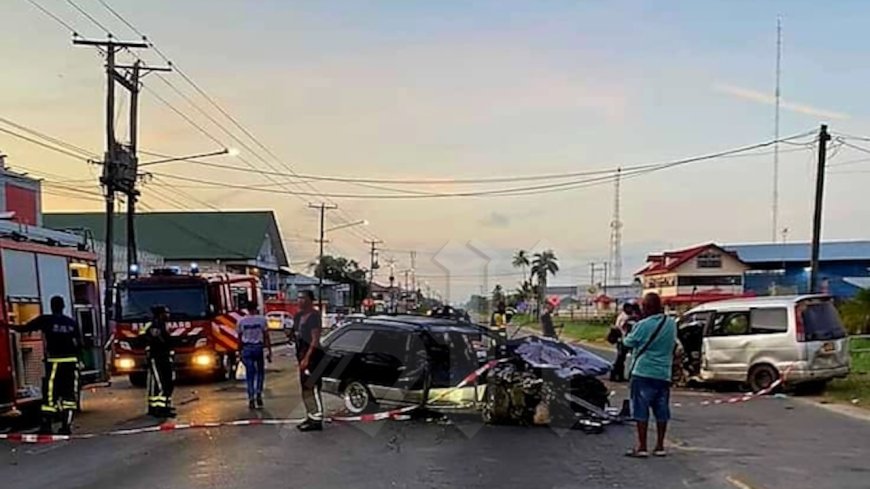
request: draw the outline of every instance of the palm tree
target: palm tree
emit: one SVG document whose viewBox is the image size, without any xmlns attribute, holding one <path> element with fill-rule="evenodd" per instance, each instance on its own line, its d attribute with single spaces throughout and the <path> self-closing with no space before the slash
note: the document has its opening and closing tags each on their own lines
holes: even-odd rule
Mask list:
<svg viewBox="0 0 870 489">
<path fill-rule="evenodd" d="M 558 260 L 553 251 L 549 249 L 542 252 L 533 254 L 533 259 L 531 263 L 531 274 L 537 278 L 538 286 L 538 294 L 539 304 L 543 304 L 545 297 L 547 284 L 549 275 L 554 275 L 559 271 Z"/>
<path fill-rule="evenodd" d="M 531 276 L 528 276 L 526 271 L 530 264 L 529 255 L 526 250 L 520 249 L 515 252 L 512 261 L 512 266 L 515 268 L 521 268 L 523 274 L 522 287 L 524 292 L 526 288 L 525 285 L 527 282 L 531 285 Z M 529 299 L 529 294 L 525 291 L 521 297 L 525 300 Z"/>
</svg>

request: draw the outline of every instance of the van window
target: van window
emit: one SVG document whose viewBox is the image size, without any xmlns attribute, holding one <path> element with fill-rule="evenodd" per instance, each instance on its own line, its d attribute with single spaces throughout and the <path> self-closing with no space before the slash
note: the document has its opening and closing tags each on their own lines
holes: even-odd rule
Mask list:
<svg viewBox="0 0 870 489">
<path fill-rule="evenodd" d="M 710 332 L 710 336 L 726 336 L 745 335 L 749 333 L 749 311 L 740 311 L 738 312 L 721 312 L 716 314 Z"/>
<path fill-rule="evenodd" d="M 838 313 L 831 301 L 827 300 L 820 301 L 807 301 L 800 304 L 798 310 L 799 310 L 803 321 L 804 333 L 806 341 L 818 341 L 844 338 L 846 334 Z"/>
<path fill-rule="evenodd" d="M 752 309 L 750 316 L 751 334 L 759 334 L 782 333 L 787 332 L 788 328 L 788 316 L 786 308 L 772 308 Z"/>
<path fill-rule="evenodd" d="M 375 353 L 385 355 L 402 364 L 407 350 L 408 334 L 398 331 L 389 331 L 379 330 L 374 332 L 365 349 L 366 353 Z"/>
</svg>

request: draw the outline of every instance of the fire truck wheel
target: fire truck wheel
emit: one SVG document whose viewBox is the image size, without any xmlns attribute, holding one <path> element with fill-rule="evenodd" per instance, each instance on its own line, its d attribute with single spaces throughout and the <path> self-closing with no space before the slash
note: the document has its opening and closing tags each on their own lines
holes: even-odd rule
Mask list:
<svg viewBox="0 0 870 489">
<path fill-rule="evenodd" d="M 131 384 L 136 387 L 143 388 L 146 386 L 147 380 L 147 374 L 144 372 L 133 372 L 135 373 L 130 373 L 128 377 Z"/>
</svg>

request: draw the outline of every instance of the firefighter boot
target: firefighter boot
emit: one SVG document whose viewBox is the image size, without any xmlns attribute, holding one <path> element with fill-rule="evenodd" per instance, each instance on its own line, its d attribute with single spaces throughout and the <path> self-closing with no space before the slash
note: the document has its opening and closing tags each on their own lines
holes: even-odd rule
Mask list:
<svg viewBox="0 0 870 489">
<path fill-rule="evenodd" d="M 70 435 L 71 433 L 72 422 L 74 414 L 74 410 L 67 410 L 62 412 L 62 425 L 59 431 L 59 434 L 64 435 Z"/>
<path fill-rule="evenodd" d="M 43 415 L 38 433 L 45 435 L 49 435 L 53 434 L 53 425 L 52 427 L 53 422 L 52 417 L 47 416 Z"/>
</svg>

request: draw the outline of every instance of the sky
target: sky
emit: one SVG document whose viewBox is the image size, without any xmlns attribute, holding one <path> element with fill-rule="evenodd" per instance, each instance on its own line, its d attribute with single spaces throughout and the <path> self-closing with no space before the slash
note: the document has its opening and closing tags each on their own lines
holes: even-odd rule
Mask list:
<svg viewBox="0 0 870 489">
<path fill-rule="evenodd" d="M 391 179 L 480 178 L 585 171 L 670 161 L 768 141 L 773 138 L 776 20 L 781 15 L 783 30 L 781 136 L 815 131 L 824 122 L 835 133 L 870 137 L 870 100 L 865 95 L 870 66 L 859 61 L 870 48 L 870 36 L 862 34 L 870 6 L 858 1 L 840 1 L 821 8 L 808 1 L 423 1 L 106 0 L 277 157 L 281 165 L 214 109 L 178 73 L 147 76 L 141 101 L 140 148 L 157 153 L 186 155 L 239 146 L 241 158 L 259 168 L 313 175 Z M 329 212 L 330 226 L 365 218 L 371 224 L 330 232 L 327 251 L 369 263 L 369 238 L 384 240 L 377 280 L 385 282 L 390 258 L 400 281 L 415 249 L 417 277 L 455 302 L 498 284 L 513 290 L 522 273 L 510 267 L 510 257 L 516 249 L 554 249 L 562 267 L 553 284 L 589 284 L 591 261 L 607 261 L 614 195 L 611 181 L 599 185 L 535 195 L 412 200 L 333 198 L 341 210 Z M 627 281 L 649 253 L 705 242 L 763 242 L 771 240 L 772 156 L 767 148 L 754 155 L 705 161 L 622 181 L 623 281 Z M 25 0 L 0 2 L 0 116 L 100 154 L 104 146 L 105 82 L 101 59 L 93 49 L 72 46 L 70 33 Z M 153 167 L 153 172 L 189 180 L 157 178 L 143 187 L 143 202 L 152 209 L 275 209 L 294 267 L 301 269 L 316 256 L 317 214 L 307 206 L 320 198 L 206 186 L 208 180 L 278 189 L 261 175 L 178 162 Z M 863 194 L 870 179 L 870 163 L 858 162 L 828 172 L 824 239 L 870 238 L 870 209 Z M 810 239 L 815 165 L 813 148 L 783 145 L 780 160 L 780 227 L 788 227 L 787 241 Z M 0 133 L 0 148 L 9 166 L 97 193 L 99 168 Z M 88 39 L 106 35 L 64 0 L 37 1 Z M 136 40 L 137 36 L 96 0 L 73 1 L 121 39 Z M 69 194 L 44 196 L 45 211 L 101 209 L 97 195 L 74 199 Z M 316 192 L 360 195 L 390 193 L 354 184 L 316 181 Z M 404 187 L 417 192 L 453 192 L 485 187 L 451 184 Z M 832 150 L 831 165 L 868 157 L 853 147 Z M 157 99 L 156 92 L 218 140 L 207 137 Z M 207 161 L 245 168 L 243 160 L 224 155 Z M 141 57 L 153 66 L 163 63 L 154 50 L 143 50 Z M 492 183 L 489 189 L 551 182 Z M 174 91 L 173 86 L 204 110 L 206 117 Z M 242 145 L 209 120 L 209 116 L 246 144 Z M 122 140 L 128 134 L 122 121 L 117 127 Z M 288 189 L 311 192 L 306 183 Z"/>
</svg>

